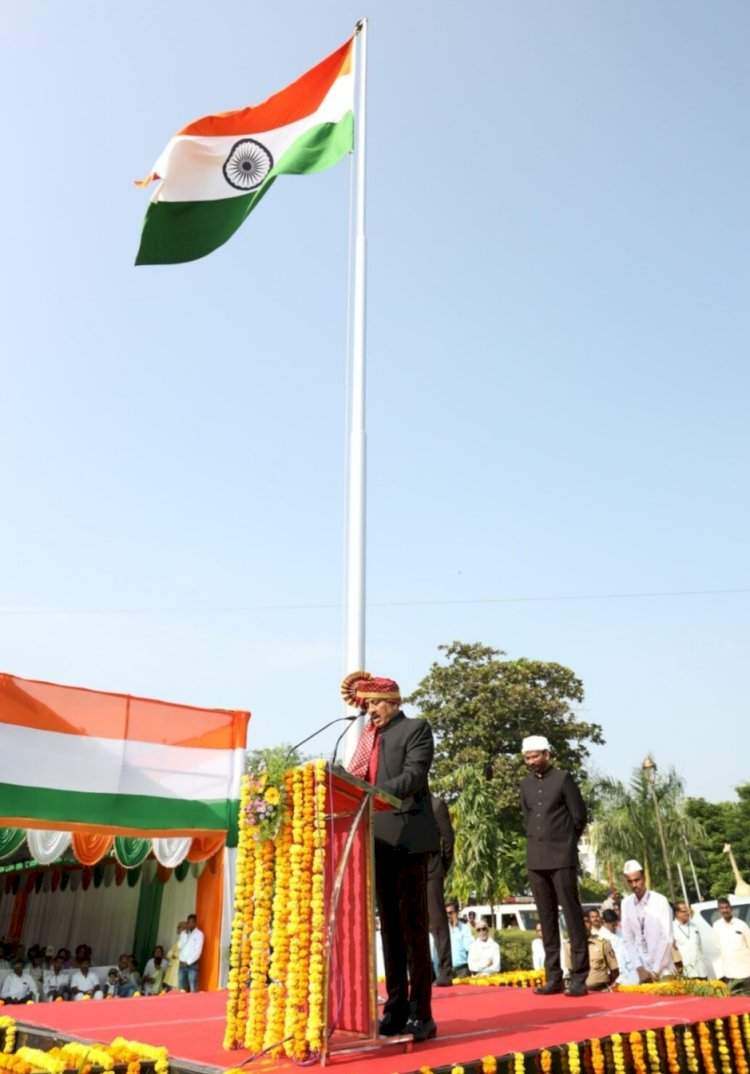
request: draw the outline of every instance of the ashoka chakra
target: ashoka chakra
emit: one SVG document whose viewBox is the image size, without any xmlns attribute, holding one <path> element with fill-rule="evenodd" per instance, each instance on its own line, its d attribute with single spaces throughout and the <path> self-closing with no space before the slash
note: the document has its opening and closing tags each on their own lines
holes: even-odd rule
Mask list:
<svg viewBox="0 0 750 1074">
<path fill-rule="evenodd" d="M 244 191 L 250 191 L 256 189 L 264 180 L 273 166 L 273 158 L 268 149 L 259 142 L 250 138 L 245 138 L 235 143 L 223 166 L 223 173 L 228 183 L 235 188 Z"/>
</svg>

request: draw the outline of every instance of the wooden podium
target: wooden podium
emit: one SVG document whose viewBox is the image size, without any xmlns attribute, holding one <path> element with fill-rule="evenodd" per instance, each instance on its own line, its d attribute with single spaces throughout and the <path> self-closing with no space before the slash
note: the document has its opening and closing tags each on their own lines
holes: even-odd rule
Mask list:
<svg viewBox="0 0 750 1074">
<path fill-rule="evenodd" d="M 329 1053 L 361 1048 L 376 1042 L 378 1025 L 375 935 L 375 891 L 373 813 L 400 808 L 400 800 L 336 767 L 329 767 L 327 774 L 326 813 L 327 830 L 325 896 L 327 927 L 325 950 L 324 1007 L 325 1030 L 320 1062 L 325 1065 Z"/>
</svg>

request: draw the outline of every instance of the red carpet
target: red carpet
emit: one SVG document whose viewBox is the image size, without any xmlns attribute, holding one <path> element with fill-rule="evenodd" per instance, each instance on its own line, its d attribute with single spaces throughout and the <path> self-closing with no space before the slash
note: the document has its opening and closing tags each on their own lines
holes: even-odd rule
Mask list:
<svg viewBox="0 0 750 1074">
<path fill-rule="evenodd" d="M 464 986 L 435 991 L 432 1005 L 440 1036 L 405 1053 L 403 1046 L 386 1046 L 376 1052 L 331 1058 L 331 1064 L 341 1073 L 391 1074 L 415 1071 L 424 1064 L 434 1067 L 468 1062 L 488 1054 L 498 1056 L 516 1051 L 528 1051 L 574 1041 L 679 1023 L 690 1023 L 735 1013 L 750 1012 L 750 997 L 719 999 L 655 997 L 612 993 L 591 995 L 579 1000 L 563 996 L 537 997 L 529 990 Z M 9 1009 L 23 1025 L 48 1028 L 73 1039 L 110 1041 L 116 1035 L 166 1047 L 180 1066 L 196 1064 L 218 1068 L 234 1067 L 247 1058 L 247 1052 L 225 1052 L 221 1045 L 224 1023 L 225 993 L 219 992 L 95 1002 L 44 1004 Z M 292 1064 L 259 1060 L 247 1065 L 246 1070 L 292 1069 Z"/>
</svg>

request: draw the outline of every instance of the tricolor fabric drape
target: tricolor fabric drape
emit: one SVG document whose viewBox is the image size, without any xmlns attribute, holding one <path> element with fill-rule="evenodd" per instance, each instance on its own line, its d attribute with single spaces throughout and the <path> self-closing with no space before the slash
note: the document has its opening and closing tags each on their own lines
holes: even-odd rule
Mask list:
<svg viewBox="0 0 750 1074">
<path fill-rule="evenodd" d="M 23 829 L 5 828 L 0 828 L 0 861 L 12 857 L 23 844 L 25 839 L 26 834 Z"/>
<path fill-rule="evenodd" d="M 114 838 L 110 835 L 101 835 L 94 832 L 74 832 L 72 836 L 72 846 L 73 854 L 80 863 L 87 866 L 95 865 L 110 852 Z"/>
<path fill-rule="evenodd" d="M 31 857 L 43 865 L 51 864 L 60 858 L 71 845 L 71 833 L 63 831 L 28 830 L 25 835 Z"/>
</svg>

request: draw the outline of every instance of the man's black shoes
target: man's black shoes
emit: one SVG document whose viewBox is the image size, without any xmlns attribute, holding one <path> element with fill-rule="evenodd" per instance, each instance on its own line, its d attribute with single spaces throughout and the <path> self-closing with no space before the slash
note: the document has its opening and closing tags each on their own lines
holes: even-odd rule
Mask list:
<svg viewBox="0 0 750 1074">
<path fill-rule="evenodd" d="M 398 1036 L 411 1031 L 406 1029 L 407 1022 L 407 1018 L 395 1019 L 390 1013 L 386 1013 L 380 1021 L 378 1031 L 380 1036 Z"/>
<path fill-rule="evenodd" d="M 535 994 L 540 995 L 562 994 L 565 990 L 563 981 L 561 980 L 556 982 L 552 981 L 542 986 L 540 986 L 534 989 Z"/>
<path fill-rule="evenodd" d="M 433 1019 L 424 1020 L 410 1019 L 406 1024 L 404 1032 L 411 1035 L 415 1043 L 422 1042 L 436 1037 L 437 1031 L 437 1026 Z"/>
<path fill-rule="evenodd" d="M 588 990 L 585 984 L 580 982 L 572 982 L 568 988 L 567 995 L 576 998 L 588 995 Z"/>
<path fill-rule="evenodd" d="M 453 981 L 451 977 L 447 976 L 438 976 L 434 983 L 436 987 L 447 987 L 453 985 Z"/>
</svg>

